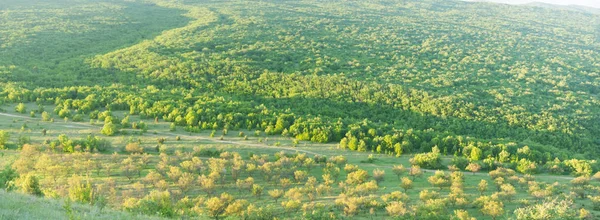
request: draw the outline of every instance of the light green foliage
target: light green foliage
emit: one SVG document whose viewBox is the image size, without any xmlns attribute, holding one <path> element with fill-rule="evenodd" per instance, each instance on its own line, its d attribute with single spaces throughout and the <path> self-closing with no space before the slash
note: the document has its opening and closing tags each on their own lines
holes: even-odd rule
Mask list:
<svg viewBox="0 0 600 220">
<path fill-rule="evenodd" d="M 16 179 L 14 183 L 14 187 L 18 190 L 23 193 L 39 196 L 43 195 L 40 186 L 41 188 L 38 177 L 31 173 L 28 173 Z"/>
<path fill-rule="evenodd" d="M 541 204 L 536 204 L 516 209 L 514 212 L 516 219 L 522 220 L 529 219 L 546 219 L 551 220 L 574 219 L 578 219 L 579 213 L 577 209 L 572 209 L 573 201 L 566 198 L 549 198 Z"/>
<path fill-rule="evenodd" d="M 112 136 L 118 133 L 119 131 L 117 126 L 111 122 L 110 121 L 105 123 L 101 131 L 101 133 L 107 136 Z"/>
<path fill-rule="evenodd" d="M 417 165 L 424 168 L 431 169 L 435 169 L 440 168 L 442 167 L 440 153 L 438 148 L 434 147 L 431 152 L 427 153 L 417 154 L 410 160 L 412 165 Z"/>
<path fill-rule="evenodd" d="M 572 210 L 592 203 L 597 193 L 597 183 L 578 178 L 569 188 L 567 177 L 539 176 L 544 181 L 559 181 L 557 185 L 540 182 L 538 189 L 532 179 L 506 170 L 490 173 L 490 177 L 477 171 L 507 166 L 522 173 L 553 172 L 588 176 L 597 171 L 593 160 L 599 154 L 600 110 L 598 67 L 600 60 L 596 12 L 585 9 L 499 5 L 458 1 L 431 0 L 307 1 L 79 0 L 7 0 L 0 7 L 0 96 L 2 127 L 14 137 L 31 136 L 30 144 L 21 151 L 4 151 L 0 163 L 10 164 L 20 173 L 34 173 L 48 196 L 69 196 L 66 180 L 70 174 L 89 175 L 92 181 L 75 191 L 73 199 L 88 202 L 89 188 L 97 189 L 99 198 L 107 198 L 110 207 L 123 208 L 136 212 L 182 219 L 210 218 L 253 219 L 334 219 L 340 215 L 378 218 L 449 219 L 451 214 L 469 219 L 468 213 L 451 211 L 464 209 L 478 218 L 512 218 L 516 207 L 530 207 L 550 195 L 573 193 L 581 198 Z M 59 118 L 57 123 L 35 123 L 40 119 L 12 114 L 36 103 L 43 122 Z M 456 167 L 474 172 L 461 178 L 426 169 L 444 169 L 450 160 Z M 379 199 L 400 187 L 407 191 L 407 202 Z M 477 188 L 485 195 L 492 195 L 485 205 L 467 205 Z M 425 193 L 422 201 L 416 201 L 420 191 L 431 186 L 446 188 L 452 178 L 451 192 Z M 149 156 L 119 154 L 122 149 L 139 154 L 144 145 Z M 43 129 L 50 134 L 65 133 L 57 138 L 35 136 Z M 499 193 L 487 189 L 487 180 L 497 184 Z M 128 145 L 127 136 L 139 138 L 142 143 Z M 412 157 L 410 171 L 393 165 L 409 165 L 408 157 Z M 241 141 L 250 130 L 257 138 Z M 275 203 L 262 196 L 263 190 L 270 193 Z M 399 178 L 383 178 L 384 174 L 393 172 Z M 140 182 L 140 176 L 151 172 L 147 181 Z M 102 140 L 88 133 L 109 135 Z M 271 154 L 275 151 L 285 151 L 286 156 Z M 75 123 L 89 118 L 90 124 Z M 368 154 L 379 154 L 363 162 Z"/>
<path fill-rule="evenodd" d="M 15 108 L 15 111 L 19 113 L 23 113 L 22 114 L 26 113 L 27 110 L 25 105 L 23 103 L 19 103 Z"/>
<path fill-rule="evenodd" d="M 518 163 L 517 167 L 517 171 L 518 171 L 525 174 L 532 174 L 536 173 L 538 168 L 536 163 L 528 160 L 526 159 L 521 159 Z"/>
<path fill-rule="evenodd" d="M 0 149 L 4 149 L 6 148 L 6 144 L 7 144 L 10 137 L 9 133 L 3 130 L 0 130 Z"/>
<path fill-rule="evenodd" d="M 157 214 L 157 215 L 166 217 L 170 217 L 174 216 L 175 212 L 173 205 L 171 201 L 171 194 L 167 191 L 162 192 L 160 191 L 153 191 L 143 198 L 137 201 L 133 200 L 129 200 L 132 204 L 125 209 L 127 209 L 136 212 L 153 215 Z"/>
</svg>

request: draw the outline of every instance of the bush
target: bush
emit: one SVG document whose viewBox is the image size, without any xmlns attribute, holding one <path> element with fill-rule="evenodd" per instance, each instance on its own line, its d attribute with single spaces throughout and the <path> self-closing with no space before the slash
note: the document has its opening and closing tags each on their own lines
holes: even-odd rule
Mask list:
<svg viewBox="0 0 600 220">
<path fill-rule="evenodd" d="M 39 181 L 37 177 L 30 173 L 20 177 L 20 178 L 16 179 L 14 187 L 15 187 L 20 191 L 24 193 L 39 196 L 43 195 L 42 194 L 42 190 L 41 192 Z"/>
<path fill-rule="evenodd" d="M 10 137 L 9 133 L 5 131 L 1 130 L 0 131 L 0 149 L 6 149 L 6 145 Z"/>
<path fill-rule="evenodd" d="M 77 115 L 74 115 L 72 120 L 74 121 L 72 122 L 82 122 L 83 120 L 83 115 L 81 114 L 76 114 Z"/>
<path fill-rule="evenodd" d="M 69 199 L 70 199 L 77 202 L 93 204 L 93 200 L 95 196 L 93 192 L 95 192 L 94 191 L 91 184 L 88 179 L 85 184 L 83 184 L 79 176 L 73 176 L 73 177 L 69 179 L 69 191 L 68 189 Z"/>
<path fill-rule="evenodd" d="M 125 148 L 126 152 L 133 154 L 142 154 L 144 151 L 143 147 L 142 147 L 137 143 L 128 143 Z"/>
<path fill-rule="evenodd" d="M 8 185 L 8 183 L 14 180 L 19 176 L 17 172 L 9 166 L 6 166 L 0 173 L 0 188 L 6 188 Z"/>
<path fill-rule="evenodd" d="M 119 132 L 117 126 L 111 122 L 106 122 L 101 131 L 101 133 L 107 136 L 112 136 L 118 133 Z"/>
<path fill-rule="evenodd" d="M 132 204 L 127 204 L 126 208 L 130 211 L 138 212 L 143 214 L 152 215 L 157 215 L 164 217 L 175 217 L 175 210 L 171 201 L 171 194 L 167 191 L 162 192 L 158 191 L 153 191 L 148 195 L 136 202 L 133 200 L 125 201 Z"/>
<path fill-rule="evenodd" d="M 19 113 L 23 113 L 22 114 L 26 113 L 27 109 L 26 111 L 26 107 L 23 103 L 20 103 L 15 107 L 15 111 Z"/>
</svg>

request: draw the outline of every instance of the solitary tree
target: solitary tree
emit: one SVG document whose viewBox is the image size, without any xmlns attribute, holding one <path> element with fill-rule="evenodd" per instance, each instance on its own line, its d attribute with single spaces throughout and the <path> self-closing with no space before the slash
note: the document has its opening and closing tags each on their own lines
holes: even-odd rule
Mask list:
<svg viewBox="0 0 600 220">
<path fill-rule="evenodd" d="M 277 189 L 273 189 L 275 190 L 270 190 L 268 193 L 275 201 L 277 204 L 278 199 L 282 197 L 284 193 L 283 190 Z"/>
<path fill-rule="evenodd" d="M 484 195 L 482 194 L 487 190 L 488 184 L 486 180 L 481 180 L 479 184 L 478 185 L 478 190 L 480 193 L 480 195 Z"/>
<path fill-rule="evenodd" d="M 404 189 L 404 192 L 408 192 L 406 191 L 413 188 L 413 181 L 410 179 L 406 177 L 403 177 L 401 181 L 400 187 Z"/>
<path fill-rule="evenodd" d="M 385 172 L 385 171 L 380 169 L 376 169 L 374 170 L 373 171 L 373 180 L 374 178 L 377 183 L 378 183 L 382 182 L 384 180 Z"/>
<path fill-rule="evenodd" d="M 101 131 L 101 133 L 107 136 L 112 136 L 118 133 L 118 129 L 116 125 L 115 126 L 111 121 L 105 123 Z"/>
<path fill-rule="evenodd" d="M 473 175 L 481 169 L 481 165 L 480 165 L 477 163 L 470 163 L 465 169 L 472 172 Z"/>
<path fill-rule="evenodd" d="M 486 202 L 481 210 L 484 214 L 489 216 L 494 220 L 499 216 L 503 215 L 504 211 L 503 205 L 502 202 L 492 200 Z"/>
<path fill-rule="evenodd" d="M 405 173 L 406 173 L 406 168 L 402 165 L 394 165 L 392 169 L 392 171 L 393 171 L 396 176 L 397 174 L 397 176 L 399 180 L 401 176 Z"/>
</svg>

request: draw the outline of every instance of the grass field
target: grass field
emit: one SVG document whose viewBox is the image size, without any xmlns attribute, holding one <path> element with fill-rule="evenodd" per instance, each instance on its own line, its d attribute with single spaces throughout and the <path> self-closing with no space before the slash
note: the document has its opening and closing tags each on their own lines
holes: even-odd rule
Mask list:
<svg viewBox="0 0 600 220">
<path fill-rule="evenodd" d="M 121 220 L 132 219 L 162 219 L 159 217 L 138 215 L 131 213 L 108 210 L 101 210 L 97 207 L 79 204 L 71 204 L 70 208 L 63 202 L 58 200 L 52 199 L 41 198 L 29 195 L 25 195 L 17 193 L 7 192 L 0 190 L 0 219 L 7 220 L 14 220 L 21 219 L 25 220 L 46 219 L 69 219 L 70 217 L 66 210 L 71 210 L 72 216 L 76 219 L 99 219 L 110 220 L 117 219 Z"/>
<path fill-rule="evenodd" d="M 347 164 L 354 164 L 371 174 L 377 169 L 385 172 L 384 180 L 378 183 L 377 190 L 363 196 L 373 199 L 395 191 L 403 191 L 392 168 L 396 165 L 411 166 L 409 159 L 414 155 L 404 155 L 397 157 L 336 149 L 336 144 L 321 144 L 306 142 L 294 143 L 293 139 L 280 136 L 255 136 L 253 131 L 228 131 L 228 135 L 223 135 L 219 132 L 211 138 L 210 131 L 190 134 L 179 127 L 174 131 L 170 130 L 169 123 L 146 120 L 149 129 L 143 134 L 139 130 L 123 129 L 119 135 L 108 137 L 101 135 L 102 123 L 81 122 L 58 120 L 51 122 L 42 122 L 39 115 L 33 117 L 15 112 L 11 106 L 4 106 L 5 113 L 0 114 L 0 129 L 10 133 L 9 149 L 1 151 L 0 166 L 4 166 L 20 159 L 20 151 L 16 150 L 19 137 L 30 137 L 30 144 L 42 146 L 44 150 L 35 154 L 39 161 L 40 155 L 46 155 L 62 164 L 67 171 L 49 175 L 41 165 L 32 164 L 31 172 L 39 176 L 42 188 L 47 190 L 47 196 L 62 198 L 69 195 L 69 189 L 63 185 L 72 180 L 72 175 L 80 175 L 82 179 L 89 180 L 98 191 L 98 195 L 105 195 L 109 198 L 108 206 L 118 209 L 126 208 L 128 199 L 141 200 L 152 191 L 160 188 L 169 192 L 176 211 L 176 216 L 206 216 L 207 210 L 200 204 L 189 202 L 189 209 L 178 207 L 181 200 L 207 198 L 226 192 L 238 200 L 244 200 L 250 204 L 275 207 L 273 212 L 284 218 L 295 218 L 301 207 L 288 210 L 279 205 L 285 197 L 275 202 L 266 192 L 283 187 L 276 179 L 286 177 L 292 180 L 288 188 L 306 189 L 305 180 L 294 181 L 294 174 L 283 171 L 272 181 L 266 181 L 261 172 L 241 172 L 236 179 L 243 180 L 252 176 L 255 184 L 262 187 L 263 195 L 253 195 L 251 189 L 241 190 L 229 172 L 225 172 L 222 179 L 216 177 L 215 187 L 208 193 L 196 179 L 209 172 L 203 171 L 193 174 L 193 185 L 188 189 L 182 190 L 181 183 L 171 177 L 172 169 L 176 169 L 186 173 L 181 164 L 196 157 L 205 162 L 203 166 L 208 170 L 212 169 L 208 163 L 220 155 L 200 155 L 201 148 L 206 152 L 236 152 L 247 165 L 253 162 L 252 155 L 265 155 L 266 160 L 275 162 L 277 153 L 284 152 L 291 158 L 301 153 L 309 157 L 319 156 L 330 158 L 341 155 L 347 159 Z M 82 139 L 92 134 L 112 142 L 112 148 L 103 153 L 79 153 L 67 154 L 48 150 L 48 142 L 57 139 L 58 134 L 66 134 L 71 140 Z M 455 209 L 466 209 L 472 216 L 478 218 L 489 218 L 481 213 L 478 207 L 470 204 L 481 194 L 477 189 L 478 182 L 485 179 L 489 184 L 488 189 L 483 195 L 490 195 L 496 191 L 493 179 L 485 172 L 472 173 L 464 172 L 464 196 L 470 201 L 467 205 L 457 206 L 450 205 L 445 209 L 448 215 Z M 440 192 L 440 198 L 448 198 L 451 189 L 434 187 L 428 181 L 428 177 L 434 174 L 433 170 L 424 170 L 424 175 L 414 179 L 413 188 L 406 192 L 409 198 L 405 203 L 416 206 L 424 202 L 419 199 L 421 191 L 426 190 Z M 148 156 L 148 161 L 139 172 L 127 178 L 124 161 L 128 158 L 140 160 L 142 156 L 132 155 L 124 150 L 126 144 L 134 142 L 139 144 Z M 530 194 L 526 188 L 516 187 L 514 198 L 504 202 L 504 213 L 500 218 L 510 217 L 515 209 L 537 201 Z M 332 204 L 339 198 L 339 194 L 347 193 L 347 188 L 333 184 L 329 192 L 318 195 L 314 198 L 299 196 L 303 204 Z M 541 184 L 558 183 L 559 192 L 568 193 L 570 182 L 573 178 L 569 176 L 553 176 L 545 174 L 535 176 L 535 181 Z M 164 158 L 169 158 L 169 165 L 162 175 L 167 185 L 158 187 L 144 180 L 148 174 L 157 170 Z M 301 165 L 296 169 L 307 171 L 308 177 L 315 176 L 317 183 L 323 183 L 324 164 L 315 164 L 311 170 Z M 65 209 L 54 208 L 52 213 L 27 212 L 32 218 L 47 216 L 62 216 Z M 86 162 L 91 160 L 104 164 L 114 164 L 108 175 L 104 167 L 96 168 L 86 168 Z M 75 213 L 81 217 L 95 216 L 102 218 L 94 208 L 88 208 Z M 6 216 L 19 216 L 20 212 L 4 204 L 2 213 Z M 573 208 L 594 207 L 588 199 L 576 200 Z M 371 218 L 367 209 L 351 215 L 356 218 Z M 39 200 L 38 204 L 57 206 L 61 201 L 49 200 Z M 343 211 L 334 206 L 326 206 L 328 210 L 341 217 Z M 378 216 L 386 216 L 386 209 L 376 209 L 374 213 Z M 342 183 L 348 173 L 342 169 L 338 183 Z M 453 156 L 442 156 L 443 164 L 449 164 Z M 11 199 L 22 200 L 18 195 L 5 193 Z M 123 118 L 125 112 L 113 112 L 114 117 Z M 123 213 L 114 212 L 110 215 L 120 219 Z M 135 116 L 130 116 L 130 121 L 141 121 Z M 33 104 L 27 104 L 28 109 L 38 108 Z M 166 138 L 163 144 L 158 143 L 158 138 Z M 236 160 L 223 160 L 227 163 L 235 163 Z M 156 150 L 157 144 L 161 146 L 160 152 Z M 107 187 L 114 186 L 114 191 L 110 191 Z M 588 208 L 594 215 L 600 214 Z M 244 132 L 244 137 L 240 137 L 239 132 Z M 45 128 L 46 136 L 41 134 Z M 44 109 L 53 109 L 51 105 Z"/>
</svg>

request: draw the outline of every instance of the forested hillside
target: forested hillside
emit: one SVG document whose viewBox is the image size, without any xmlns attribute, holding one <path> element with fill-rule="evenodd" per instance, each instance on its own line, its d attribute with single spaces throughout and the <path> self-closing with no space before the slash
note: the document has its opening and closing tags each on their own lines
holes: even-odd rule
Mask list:
<svg viewBox="0 0 600 220">
<path fill-rule="evenodd" d="M 518 149 L 527 146 L 532 150 L 528 158 L 541 163 L 554 158 L 586 157 L 583 152 L 600 153 L 598 134 L 600 78 L 599 74 L 598 15 L 567 10 L 451 1 L 205 1 L 107 1 L 95 2 L 68 0 L 48 2 L 28 0 L 3 3 L 0 60 L 3 103 L 30 102 L 53 103 L 76 114 L 89 114 L 97 110 L 128 110 L 134 114 L 171 121 L 191 131 L 211 129 L 259 129 L 271 134 L 284 133 L 302 140 L 321 142 L 340 142 L 341 147 L 355 150 L 392 153 L 428 151 L 436 145 L 448 154 L 468 154 L 472 147 L 483 149 L 485 156 L 496 157 L 503 149 L 516 156 Z"/>
<path fill-rule="evenodd" d="M 303 0 L 297 1 L 275 0 L 0 0 L 0 188 L 66 201 L 36 200 L 42 204 L 22 209 L 0 201 L 0 218 L 126 218 L 129 214 L 103 210 L 108 207 L 145 215 L 170 218 L 295 219 L 395 218 L 422 219 L 535 219 L 542 215 L 558 219 L 592 219 L 600 217 L 600 165 L 596 161 L 600 148 L 600 11 L 591 8 L 542 5 L 519 6 L 452 0 Z M 26 197 L 0 192 L 0 196 L 22 203 Z"/>
</svg>

